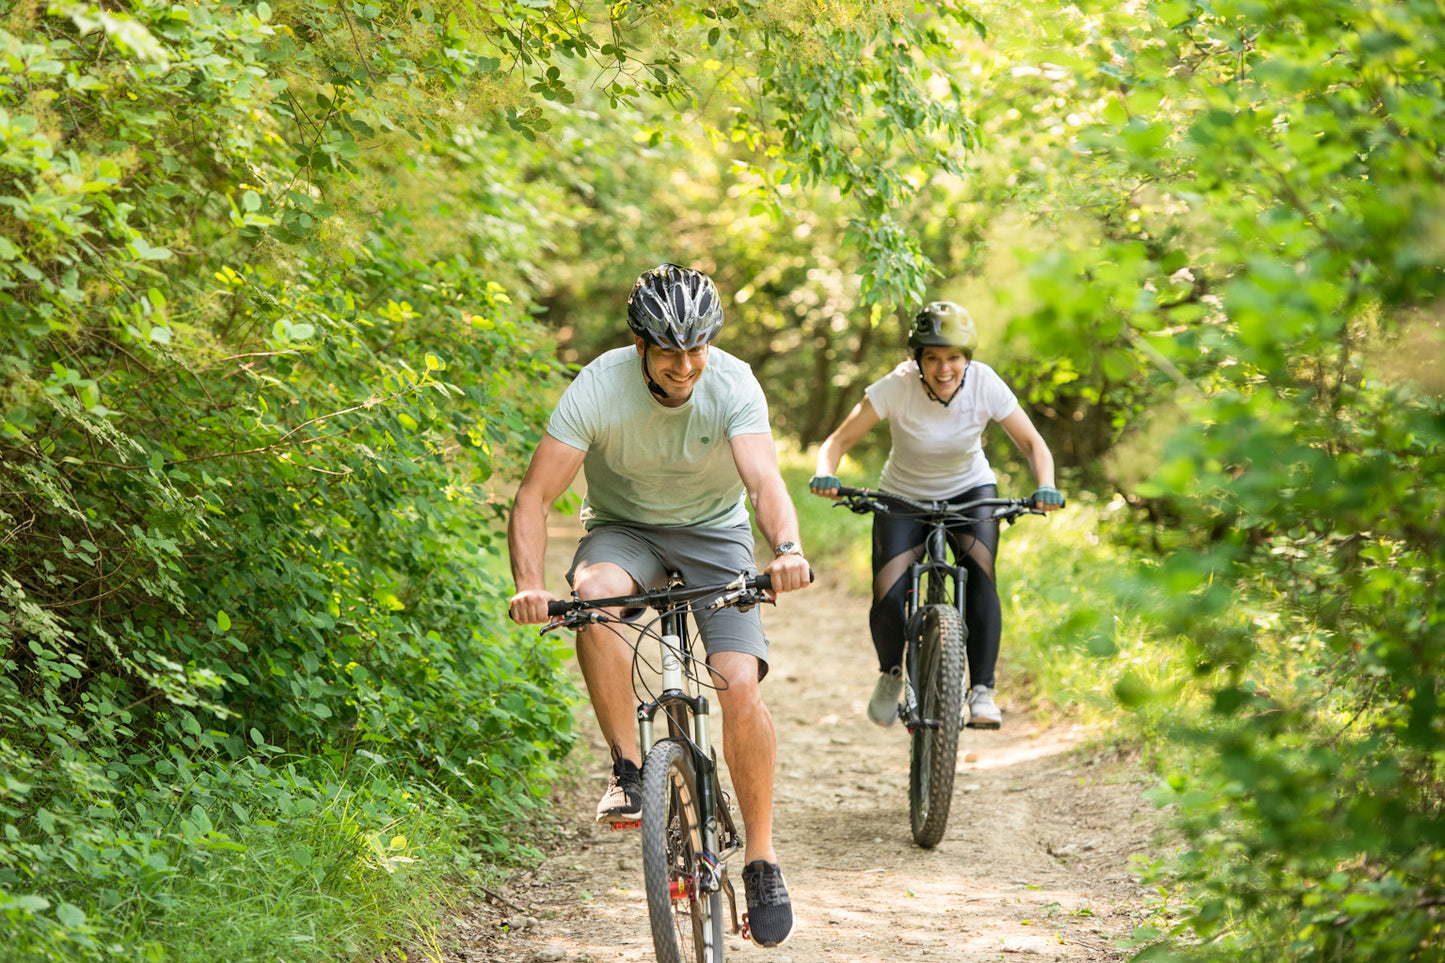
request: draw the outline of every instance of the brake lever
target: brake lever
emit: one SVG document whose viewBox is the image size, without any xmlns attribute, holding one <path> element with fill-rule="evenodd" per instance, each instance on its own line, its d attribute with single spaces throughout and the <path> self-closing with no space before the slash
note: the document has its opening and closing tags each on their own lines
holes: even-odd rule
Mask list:
<svg viewBox="0 0 1445 963">
<path fill-rule="evenodd" d="M 557 617 L 549 621 L 539 630 L 542 635 L 556 629 L 565 628 L 573 628 L 585 624 L 593 624 L 602 622 L 607 618 L 604 614 L 591 610 L 581 610 L 562 616 Z"/>
<path fill-rule="evenodd" d="M 734 590 L 721 593 L 704 607 L 710 609 L 715 609 L 730 605 L 743 598 L 749 599 L 748 603 L 735 605 L 738 610 L 744 612 L 748 611 L 756 604 L 763 602 L 775 604 L 776 600 L 746 587 L 741 587 Z"/>
</svg>

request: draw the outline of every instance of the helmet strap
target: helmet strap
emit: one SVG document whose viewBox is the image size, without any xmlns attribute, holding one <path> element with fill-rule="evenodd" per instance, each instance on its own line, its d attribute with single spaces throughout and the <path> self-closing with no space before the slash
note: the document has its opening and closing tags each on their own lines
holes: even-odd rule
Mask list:
<svg viewBox="0 0 1445 963">
<path fill-rule="evenodd" d="M 667 401 L 669 397 L 664 389 L 651 377 L 646 354 L 647 344 L 644 344 L 642 355 L 642 368 L 644 376 L 648 389 L 657 397 Z"/>
</svg>

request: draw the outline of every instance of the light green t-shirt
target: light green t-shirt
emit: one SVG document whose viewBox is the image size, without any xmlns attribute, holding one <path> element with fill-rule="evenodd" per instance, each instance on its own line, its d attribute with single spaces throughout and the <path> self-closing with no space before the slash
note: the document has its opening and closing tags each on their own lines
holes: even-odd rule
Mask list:
<svg viewBox="0 0 1445 963">
<path fill-rule="evenodd" d="M 766 399 L 749 365 L 714 346 L 709 348 L 706 366 L 688 402 L 674 409 L 663 405 L 647 390 L 634 345 L 610 350 L 583 368 L 559 401 L 548 424 L 547 433 L 568 446 L 587 452 L 582 466 L 587 486 L 581 517 L 588 529 L 607 522 L 634 522 L 662 526 L 722 527 L 749 524 L 745 490 L 733 458 L 729 439 L 741 434 L 770 433 Z"/>
</svg>

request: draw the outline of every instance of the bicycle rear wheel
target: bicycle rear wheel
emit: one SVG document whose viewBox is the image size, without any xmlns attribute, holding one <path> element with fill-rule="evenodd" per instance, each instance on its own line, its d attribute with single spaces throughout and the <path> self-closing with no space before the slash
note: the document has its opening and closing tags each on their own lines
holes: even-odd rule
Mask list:
<svg viewBox="0 0 1445 963">
<path fill-rule="evenodd" d="M 927 605 L 921 612 L 918 654 L 918 702 L 922 724 L 912 731 L 909 782 L 910 819 L 913 838 L 920 847 L 931 848 L 943 838 L 949 814 L 955 774 L 959 723 L 963 702 L 963 628 L 960 614 L 952 605 Z"/>
<path fill-rule="evenodd" d="M 712 872 L 704 861 L 703 813 L 700 808 L 697 779 L 688 748 L 681 742 L 663 739 L 649 751 L 642 771 L 642 832 L 644 880 L 657 963 L 721 963 L 723 955 L 723 919 L 720 890 L 704 891 L 703 882 Z"/>
</svg>

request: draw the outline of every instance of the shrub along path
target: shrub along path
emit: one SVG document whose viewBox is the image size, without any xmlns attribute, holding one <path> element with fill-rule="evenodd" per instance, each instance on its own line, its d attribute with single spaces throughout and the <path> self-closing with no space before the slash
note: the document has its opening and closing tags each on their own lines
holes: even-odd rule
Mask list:
<svg viewBox="0 0 1445 963">
<path fill-rule="evenodd" d="M 1156 815 L 1140 796 L 1146 782 L 1134 761 L 1093 745 L 1087 732 L 1067 724 L 1044 724 L 1008 685 L 1008 667 L 1001 667 L 1004 726 L 1000 732 L 963 731 L 948 834 L 934 850 L 922 850 L 911 841 L 907 808 L 908 740 L 900 726 L 881 730 L 863 715 L 877 673 L 867 633 L 867 602 L 823 573 L 811 589 L 784 596 L 764 617 L 773 647 L 772 672 L 763 685 L 779 734 L 779 765 L 775 801 L 776 843 L 799 921 L 794 937 L 781 948 L 763 949 L 730 936 L 728 958 L 770 963 L 1026 960 L 1118 961 L 1130 955 L 1116 946 L 1147 913 L 1146 897 L 1128 868 L 1130 854 L 1149 851 Z M 588 708 L 581 707 L 583 731 L 593 735 L 577 749 L 578 781 L 556 793 L 557 834 L 542 865 L 516 875 L 481 904 L 468 908 L 430 950 L 446 961 L 517 963 L 551 959 L 605 963 L 654 960 L 648 928 L 638 834 L 595 826 L 592 816 L 609 767 Z M 549 577 L 559 584 L 575 537 L 559 532 Z"/>
</svg>

